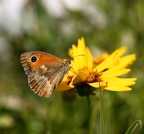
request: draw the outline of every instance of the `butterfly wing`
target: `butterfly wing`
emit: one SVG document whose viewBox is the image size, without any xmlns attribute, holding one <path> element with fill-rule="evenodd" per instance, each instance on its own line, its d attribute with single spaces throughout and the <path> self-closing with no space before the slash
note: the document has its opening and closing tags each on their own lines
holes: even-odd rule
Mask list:
<svg viewBox="0 0 144 134">
<path fill-rule="evenodd" d="M 39 51 L 35 51 L 31 52 L 26 52 L 22 54 L 21 53 L 20 60 L 20 61 L 22 65 L 24 68 L 25 73 L 26 73 L 28 76 L 30 72 L 31 74 L 32 70 L 33 70 L 40 67 L 42 65 L 44 65 L 50 63 L 54 63 L 58 62 L 63 63 L 63 60 L 62 59 L 51 54 Z M 36 59 L 36 61 L 34 62 L 32 62 L 32 58 L 35 57 Z"/>
<path fill-rule="evenodd" d="M 44 97 L 49 97 L 55 88 L 59 85 L 63 78 L 66 73 L 64 70 L 66 67 L 59 63 L 55 63 L 57 64 L 53 64 L 43 65 L 39 68 L 35 69 L 37 70 L 31 71 L 33 72 L 29 75 L 28 76 L 28 82 L 32 90 L 37 94 Z M 44 69 L 47 68 L 48 70 Z"/>
<path fill-rule="evenodd" d="M 28 76 L 28 82 L 32 90 L 37 94 L 41 96 L 48 97 L 50 96 L 52 92 L 59 84 L 62 80 L 65 74 L 68 72 L 69 68 L 69 63 L 67 62 L 65 62 L 61 59 L 53 55 L 47 53 L 41 52 L 27 52 L 23 54 L 22 53 L 20 60 L 24 68 L 25 72 Z M 32 62 L 32 57 L 36 57 L 37 61 L 36 62 Z"/>
</svg>

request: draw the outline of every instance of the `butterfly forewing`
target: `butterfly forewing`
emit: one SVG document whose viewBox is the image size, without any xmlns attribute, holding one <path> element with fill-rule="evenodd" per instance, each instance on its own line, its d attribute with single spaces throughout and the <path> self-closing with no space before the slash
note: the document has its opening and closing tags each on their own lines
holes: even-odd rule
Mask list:
<svg viewBox="0 0 144 134">
<path fill-rule="evenodd" d="M 22 54 L 21 55 L 20 59 L 21 63 L 24 68 L 26 74 L 28 75 L 32 70 L 33 69 L 40 67 L 42 65 L 44 65 L 50 63 L 61 62 L 62 64 L 63 60 L 61 59 L 60 58 L 48 53 L 38 51 L 34 51 L 32 52 L 26 52 Z M 32 62 L 31 59 L 32 57 L 36 57 L 37 59 L 37 61 L 36 62 Z"/>
<path fill-rule="evenodd" d="M 65 61 L 53 55 L 43 52 L 35 51 L 37 52 L 27 52 L 22 54 L 20 60 L 25 72 L 28 76 L 28 82 L 32 90 L 37 94 L 44 97 L 49 97 L 54 89 L 59 85 L 62 80 L 64 76 L 69 70 L 70 66 L 69 68 L 70 61 Z"/>
</svg>

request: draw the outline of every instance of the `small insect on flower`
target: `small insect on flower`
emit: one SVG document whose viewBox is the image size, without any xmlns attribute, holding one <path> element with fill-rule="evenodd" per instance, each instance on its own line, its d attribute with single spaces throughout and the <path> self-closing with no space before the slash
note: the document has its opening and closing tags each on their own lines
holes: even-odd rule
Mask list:
<svg viewBox="0 0 144 134">
<path fill-rule="evenodd" d="M 65 74 L 67 74 L 70 68 L 69 63 L 70 65 L 70 60 L 64 60 L 51 54 L 43 52 L 37 51 L 33 51 L 35 52 L 26 52 L 21 55 L 20 60 L 24 69 L 25 72 L 28 77 L 28 82 L 30 86 L 30 87 L 34 92 L 40 96 L 45 97 L 49 97 L 55 88 L 58 87 L 58 86 L 62 80 Z"/>
</svg>

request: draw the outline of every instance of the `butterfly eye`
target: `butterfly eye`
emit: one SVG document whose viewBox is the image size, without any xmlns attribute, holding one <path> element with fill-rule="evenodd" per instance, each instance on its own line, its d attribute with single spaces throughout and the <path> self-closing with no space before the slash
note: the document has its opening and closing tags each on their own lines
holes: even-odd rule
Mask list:
<svg viewBox="0 0 144 134">
<path fill-rule="evenodd" d="M 34 62 L 38 59 L 34 56 L 32 58 L 31 56 L 31 61 Z"/>
</svg>

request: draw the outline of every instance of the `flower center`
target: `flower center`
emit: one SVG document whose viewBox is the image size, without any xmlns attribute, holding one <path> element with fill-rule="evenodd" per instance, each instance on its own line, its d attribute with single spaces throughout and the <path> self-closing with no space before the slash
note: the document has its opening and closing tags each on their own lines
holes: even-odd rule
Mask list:
<svg viewBox="0 0 144 134">
<path fill-rule="evenodd" d="M 88 83 L 99 82 L 100 81 L 99 78 L 100 73 L 99 75 L 96 71 L 91 71 L 93 70 L 90 71 L 87 67 L 83 67 L 85 68 L 79 69 L 77 74 L 72 76 L 68 76 L 69 82 L 73 81 L 72 82 L 72 85 L 77 86 L 85 84 L 83 83 Z"/>
<path fill-rule="evenodd" d="M 87 77 L 86 79 L 86 83 L 90 83 L 98 81 L 98 76 L 96 72 L 90 72 Z"/>
<path fill-rule="evenodd" d="M 85 78 L 84 80 L 83 78 L 84 82 L 89 83 L 96 82 L 100 81 L 98 80 L 98 76 L 97 72 L 91 71 L 89 71 L 87 67 L 85 67 L 79 71 L 84 73 L 82 74 L 85 74 Z"/>
</svg>

